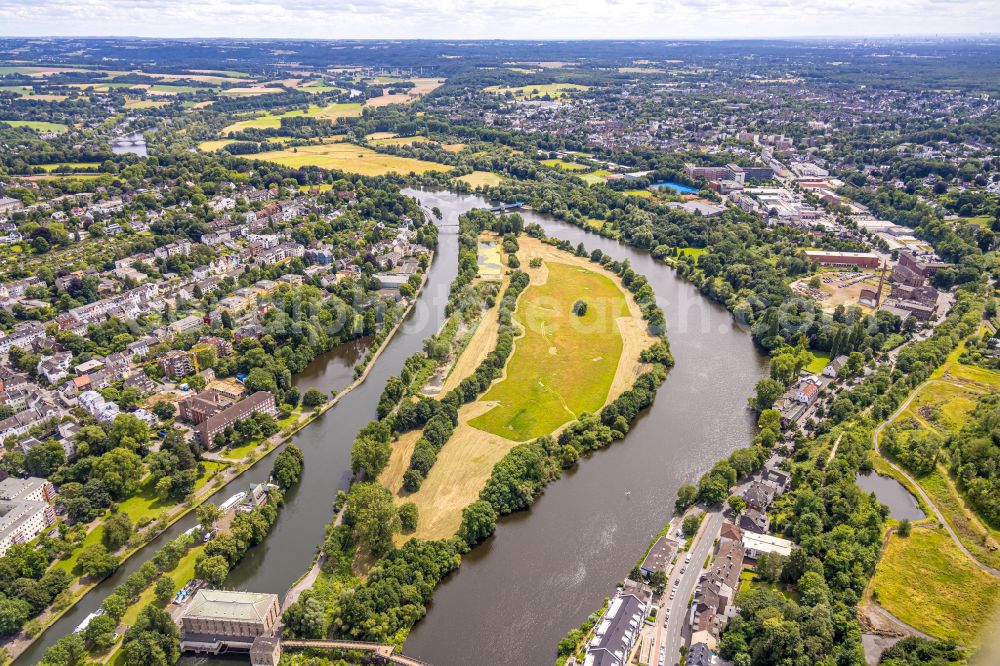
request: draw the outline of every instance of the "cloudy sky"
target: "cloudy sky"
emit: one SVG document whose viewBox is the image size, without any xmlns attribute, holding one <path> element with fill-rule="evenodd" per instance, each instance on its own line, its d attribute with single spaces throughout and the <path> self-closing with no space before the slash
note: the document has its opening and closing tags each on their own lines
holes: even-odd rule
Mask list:
<svg viewBox="0 0 1000 666">
<path fill-rule="evenodd" d="M 886 35 L 938 35 L 1000 33 L 1000 0 L 723 0 L 427 0 L 0 0 L 0 36 L 74 35 L 81 36 L 343 38 L 584 38 L 699 38 Z"/>
</svg>

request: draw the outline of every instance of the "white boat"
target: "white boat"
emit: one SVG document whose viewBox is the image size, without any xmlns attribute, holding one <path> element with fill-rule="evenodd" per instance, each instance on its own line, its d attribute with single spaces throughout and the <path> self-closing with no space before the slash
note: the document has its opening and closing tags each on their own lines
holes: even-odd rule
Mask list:
<svg viewBox="0 0 1000 666">
<path fill-rule="evenodd" d="M 226 513 L 242 501 L 246 496 L 246 491 L 240 491 L 222 503 L 219 507 L 222 513 Z"/>
<path fill-rule="evenodd" d="M 106 612 L 102 609 L 100 609 L 87 615 L 79 625 L 74 629 L 74 633 L 79 633 L 84 631 L 89 625 L 91 621 L 95 618 L 104 614 Z"/>
</svg>

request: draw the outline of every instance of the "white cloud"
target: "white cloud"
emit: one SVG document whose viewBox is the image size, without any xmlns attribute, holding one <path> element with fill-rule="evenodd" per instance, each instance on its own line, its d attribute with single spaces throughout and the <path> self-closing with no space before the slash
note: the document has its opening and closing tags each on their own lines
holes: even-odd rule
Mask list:
<svg viewBox="0 0 1000 666">
<path fill-rule="evenodd" d="M 348 2 L 337 0 L 129 0 L 0 0 L 0 34 L 12 36 L 45 35 L 104 35 L 164 37 L 351 38 L 520 38 L 524 39 L 621 38 L 701 38 L 923 34 L 976 34 L 1000 32 L 1000 3 L 992 0 L 735 0 L 724 2 L 709 0 L 461 0 L 372 0 Z"/>
</svg>

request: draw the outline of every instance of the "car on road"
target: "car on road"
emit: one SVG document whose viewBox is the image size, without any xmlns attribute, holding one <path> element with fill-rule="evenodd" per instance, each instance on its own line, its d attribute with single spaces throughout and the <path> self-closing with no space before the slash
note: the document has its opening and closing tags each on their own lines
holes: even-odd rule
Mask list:
<svg viewBox="0 0 1000 666">
<path fill-rule="evenodd" d="M 682 567 L 680 570 L 680 573 L 683 574 L 686 572 L 686 567 Z"/>
</svg>

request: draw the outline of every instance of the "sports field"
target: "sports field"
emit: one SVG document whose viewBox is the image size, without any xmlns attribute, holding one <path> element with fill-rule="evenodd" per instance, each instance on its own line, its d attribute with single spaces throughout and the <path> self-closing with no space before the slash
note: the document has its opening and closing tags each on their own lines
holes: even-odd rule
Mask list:
<svg viewBox="0 0 1000 666">
<path fill-rule="evenodd" d="M 273 129 L 281 127 L 281 117 L 307 117 L 331 120 L 343 117 L 355 117 L 361 115 L 362 105 L 358 103 L 339 103 L 322 106 L 312 105 L 307 110 L 297 109 L 280 114 L 266 113 L 257 117 L 236 122 L 223 129 L 222 134 L 226 135 L 246 129 Z M 231 89 L 226 93 L 231 93 L 238 89 Z"/>
<path fill-rule="evenodd" d="M 551 167 L 561 169 L 567 171 L 585 171 L 590 167 L 574 162 L 566 161 L 558 159 L 547 159 L 541 161 L 541 164 Z"/>
<path fill-rule="evenodd" d="M 548 278 L 543 285 L 531 285 L 522 296 L 515 316 L 526 332 L 515 342 L 515 350 L 508 364 L 505 378 L 495 385 L 482 397 L 482 401 L 495 401 L 498 406 L 470 422 L 471 426 L 517 441 L 524 441 L 553 432 L 556 428 L 585 411 L 595 411 L 605 403 L 623 350 L 622 337 L 615 320 L 628 313 L 625 297 L 611 279 L 595 271 L 560 263 L 547 263 Z M 580 318 L 571 311 L 576 300 L 584 300 L 588 305 L 586 314 Z"/>
<path fill-rule="evenodd" d="M 598 169 L 598 170 L 578 176 L 589 185 L 595 184 L 599 184 L 607 182 L 607 176 L 611 175 L 611 173 L 602 169 Z"/>
<path fill-rule="evenodd" d="M 296 148 L 266 152 L 250 156 L 254 159 L 266 160 L 291 167 L 314 166 L 351 172 L 363 175 L 382 175 L 392 172 L 403 174 L 414 172 L 419 174 L 429 171 L 449 171 L 452 167 L 422 160 L 379 153 L 357 145 L 345 143 L 331 143 L 312 146 L 301 146 Z"/>
</svg>

